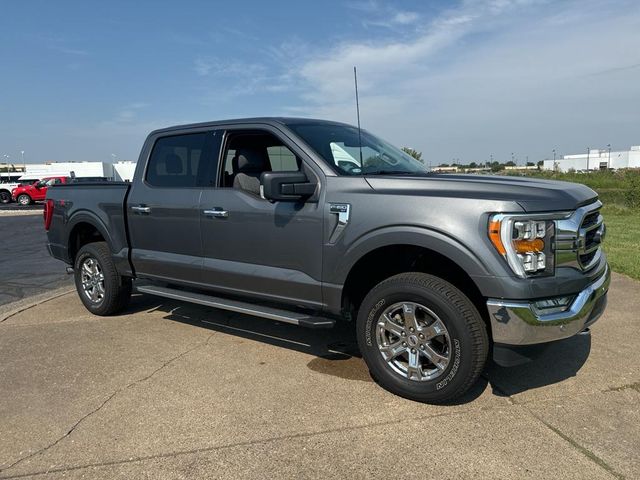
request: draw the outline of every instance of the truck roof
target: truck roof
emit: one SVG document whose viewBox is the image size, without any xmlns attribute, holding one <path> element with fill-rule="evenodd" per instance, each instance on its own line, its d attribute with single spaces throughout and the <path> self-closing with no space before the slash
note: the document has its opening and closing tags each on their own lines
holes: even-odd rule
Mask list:
<svg viewBox="0 0 640 480">
<path fill-rule="evenodd" d="M 276 125 L 299 124 L 318 124 L 335 125 L 352 126 L 345 123 L 321 119 L 306 118 L 300 117 L 249 117 L 247 118 L 228 119 L 188 124 L 177 125 L 154 130 L 152 134 L 169 132 L 177 130 L 181 130 L 193 128 L 212 127 L 222 125 L 245 124 L 259 124 Z"/>
</svg>

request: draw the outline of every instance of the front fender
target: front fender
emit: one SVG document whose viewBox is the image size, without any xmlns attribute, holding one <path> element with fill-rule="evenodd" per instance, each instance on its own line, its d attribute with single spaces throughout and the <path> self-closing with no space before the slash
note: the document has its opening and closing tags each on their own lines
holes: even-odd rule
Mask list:
<svg viewBox="0 0 640 480">
<path fill-rule="evenodd" d="M 349 246 L 335 272 L 332 283 L 343 284 L 352 268 L 358 260 L 367 254 L 379 248 L 394 245 L 408 245 L 421 247 L 431 250 L 448 258 L 458 265 L 470 276 L 492 276 L 486 264 L 468 247 L 458 240 L 439 231 L 425 227 L 409 226 L 390 226 L 371 231 L 360 237 Z"/>
</svg>

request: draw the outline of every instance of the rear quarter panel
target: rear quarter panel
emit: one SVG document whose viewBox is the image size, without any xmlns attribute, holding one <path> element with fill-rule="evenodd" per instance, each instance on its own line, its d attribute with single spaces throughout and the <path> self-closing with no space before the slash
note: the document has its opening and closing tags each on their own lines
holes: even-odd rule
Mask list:
<svg viewBox="0 0 640 480">
<path fill-rule="evenodd" d="M 71 235 L 75 227 L 82 223 L 90 224 L 98 230 L 108 244 L 114 257 L 118 271 L 122 274 L 130 275 L 132 270 L 128 260 L 128 243 L 124 205 L 129 188 L 129 183 L 112 183 L 96 184 L 75 184 L 57 185 L 49 188 L 47 194 L 47 200 L 52 200 L 54 204 L 54 210 L 50 228 L 47 233 L 49 251 L 55 257 L 69 264 L 74 262 L 69 253 Z"/>
</svg>

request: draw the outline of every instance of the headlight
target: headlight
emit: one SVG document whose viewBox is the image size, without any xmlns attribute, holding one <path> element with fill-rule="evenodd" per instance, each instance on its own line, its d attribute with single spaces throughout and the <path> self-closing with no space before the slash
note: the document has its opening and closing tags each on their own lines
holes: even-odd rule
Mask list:
<svg viewBox="0 0 640 480">
<path fill-rule="evenodd" d="M 555 221 L 546 219 L 534 219 L 521 215 L 513 215 L 497 214 L 490 217 L 488 229 L 489 238 L 499 254 L 503 256 L 516 275 L 523 278 L 544 275 L 552 275 L 554 271 L 554 259 L 553 244 L 555 232 Z"/>
</svg>

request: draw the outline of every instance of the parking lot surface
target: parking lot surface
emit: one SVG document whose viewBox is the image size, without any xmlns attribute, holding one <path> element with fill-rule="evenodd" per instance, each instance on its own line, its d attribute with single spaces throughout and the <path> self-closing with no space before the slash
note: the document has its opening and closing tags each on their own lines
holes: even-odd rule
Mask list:
<svg viewBox="0 0 640 480">
<path fill-rule="evenodd" d="M 65 273 L 65 265 L 61 262 L 50 257 L 46 250 L 46 236 L 43 224 L 41 204 L 28 207 L 20 207 L 15 204 L 0 205 L 0 274 L 0 306 L 71 284 L 72 280 L 70 276 Z"/>
<path fill-rule="evenodd" d="M 640 478 L 640 338 L 637 333 L 640 304 L 640 283 L 614 274 L 608 311 L 594 327 L 592 336 L 580 336 L 551 345 L 536 362 L 507 370 L 489 365 L 476 389 L 457 405 L 433 406 L 407 401 L 382 390 L 371 380 L 348 328 L 313 331 L 228 312 L 137 295 L 125 314 L 104 319 L 86 313 L 75 293 L 55 292 L 0 318 L 0 478 L 536 478 Z"/>
</svg>

